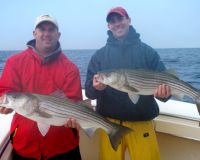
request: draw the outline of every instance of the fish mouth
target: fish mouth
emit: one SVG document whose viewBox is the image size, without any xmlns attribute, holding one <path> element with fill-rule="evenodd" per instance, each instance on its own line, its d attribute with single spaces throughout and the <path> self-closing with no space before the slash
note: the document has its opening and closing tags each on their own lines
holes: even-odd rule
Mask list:
<svg viewBox="0 0 200 160">
<path fill-rule="evenodd" d="M 104 76 L 102 74 L 98 74 L 98 77 L 95 79 L 99 82 L 103 82 L 104 80 Z"/>
</svg>

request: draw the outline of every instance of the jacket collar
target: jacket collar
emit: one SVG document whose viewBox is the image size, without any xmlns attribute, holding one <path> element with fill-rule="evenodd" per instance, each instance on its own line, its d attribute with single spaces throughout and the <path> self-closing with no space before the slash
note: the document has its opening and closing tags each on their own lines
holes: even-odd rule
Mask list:
<svg viewBox="0 0 200 160">
<path fill-rule="evenodd" d="M 55 50 L 56 51 L 54 51 L 48 55 L 44 57 L 42 57 L 42 62 L 43 64 L 49 62 L 50 62 L 56 59 L 61 53 L 61 47 L 59 41 L 57 45 L 57 46 Z M 34 38 L 32 41 L 31 39 L 28 43 L 27 41 L 27 46 L 28 48 L 32 48 L 34 52 L 35 53 L 41 58 L 40 54 L 36 51 L 35 46 L 36 41 Z"/>
</svg>

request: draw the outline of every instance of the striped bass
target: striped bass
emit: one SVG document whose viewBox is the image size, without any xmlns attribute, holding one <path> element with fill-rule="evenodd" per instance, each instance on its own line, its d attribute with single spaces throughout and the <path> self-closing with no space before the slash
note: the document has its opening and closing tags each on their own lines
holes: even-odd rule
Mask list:
<svg viewBox="0 0 200 160">
<path fill-rule="evenodd" d="M 52 96 L 43 95 L 37 94 L 13 93 L 4 94 L 0 104 L 1 107 L 11 108 L 20 114 L 32 120 L 37 122 L 39 130 L 42 131 L 48 129 L 50 125 L 57 126 L 63 126 L 68 118 L 75 118 L 79 122 L 81 127 L 85 132 L 88 136 L 92 136 L 96 129 L 101 128 L 105 130 L 109 137 L 113 149 L 117 150 L 117 148 L 120 143 L 122 137 L 132 131 L 132 130 L 128 128 L 111 122 L 102 116 L 98 114 L 91 109 L 87 107 L 80 103 L 76 103 L 66 98 L 60 98 Z"/>
<path fill-rule="evenodd" d="M 168 85 L 171 89 L 171 94 L 179 99 L 181 99 L 185 96 L 187 96 L 191 97 L 196 104 L 197 106 L 198 111 L 200 114 L 200 91 L 180 79 L 174 75 L 166 71 L 153 71 L 141 69 L 119 69 L 121 70 L 104 71 L 97 73 L 98 77 L 97 80 L 102 83 L 120 91 L 128 93 L 129 96 L 133 103 L 136 104 L 139 98 L 139 95 L 153 95 L 155 91 L 158 87 L 159 85 L 164 84 Z"/>
</svg>

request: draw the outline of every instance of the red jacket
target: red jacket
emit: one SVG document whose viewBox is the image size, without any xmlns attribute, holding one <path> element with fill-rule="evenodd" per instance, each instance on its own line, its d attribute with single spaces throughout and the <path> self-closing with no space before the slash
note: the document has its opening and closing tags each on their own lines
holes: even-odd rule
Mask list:
<svg viewBox="0 0 200 160">
<path fill-rule="evenodd" d="M 78 69 L 60 50 L 44 60 L 43 60 L 36 54 L 32 48 L 28 48 L 28 49 L 9 58 L 6 63 L 1 77 L 0 84 L 0 94 L 7 92 L 24 92 L 44 94 L 50 94 L 57 90 L 61 90 L 65 93 L 67 97 L 75 101 L 78 101 L 82 99 L 82 96 L 79 71 Z M 11 126 L 11 134 L 16 128 L 16 132 L 13 138 L 13 146 L 17 152 L 19 154 L 26 157 L 30 157 L 40 159 L 42 154 L 45 159 L 55 155 L 70 151 L 79 145 L 79 137 L 73 133 L 72 129 L 64 127 L 58 127 L 52 126 L 46 135 L 43 137 L 39 131 L 36 122 L 28 119 L 16 113 L 13 118 Z"/>
</svg>

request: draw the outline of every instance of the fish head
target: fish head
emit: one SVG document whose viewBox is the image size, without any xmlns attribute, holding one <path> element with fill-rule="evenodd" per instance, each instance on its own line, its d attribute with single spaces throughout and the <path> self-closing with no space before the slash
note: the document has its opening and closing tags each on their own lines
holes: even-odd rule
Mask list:
<svg viewBox="0 0 200 160">
<path fill-rule="evenodd" d="M 13 109 L 20 114 L 25 115 L 33 113 L 36 109 L 37 105 L 36 104 L 36 98 L 33 98 L 35 97 L 28 95 L 30 94 L 16 93 L 7 93 L 3 95 L 3 100 L 0 104 L 0 106 L 6 107 L 7 108 L 11 108 Z"/>
<path fill-rule="evenodd" d="M 120 79 L 121 75 L 119 72 L 115 71 L 105 71 L 103 72 L 98 72 L 97 75 L 98 75 L 97 77 L 97 81 L 101 82 L 102 83 L 107 85 L 111 85 L 111 86 L 118 83 L 119 79 Z"/>
</svg>

